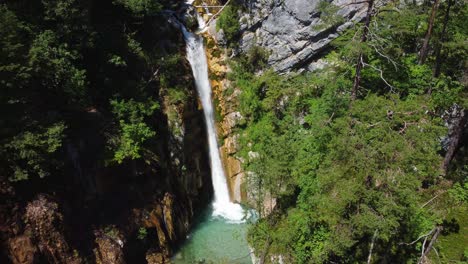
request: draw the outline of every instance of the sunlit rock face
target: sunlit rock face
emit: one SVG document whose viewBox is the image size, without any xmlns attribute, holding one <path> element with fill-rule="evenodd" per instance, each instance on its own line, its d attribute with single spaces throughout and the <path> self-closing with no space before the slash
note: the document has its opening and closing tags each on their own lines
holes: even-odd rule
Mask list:
<svg viewBox="0 0 468 264">
<path fill-rule="evenodd" d="M 274 0 L 252 0 L 247 3 L 249 11 L 242 15 L 240 19 L 242 35 L 240 42 L 240 48 L 242 52 L 248 51 L 252 46 L 257 45 L 265 48 L 270 51 L 270 55 L 268 63 L 271 66 L 278 72 L 287 72 L 293 70 L 308 69 L 309 65 L 318 58 L 319 54 L 326 50 L 332 40 L 339 36 L 339 34 L 352 25 L 353 21 L 358 21 L 364 19 L 366 6 L 365 4 L 350 4 L 353 0 L 334 0 L 331 3 L 339 7 L 338 14 L 344 18 L 343 23 L 334 27 L 328 26 L 324 26 L 320 17 L 320 12 L 316 9 L 320 0 L 286 0 L 282 1 Z"/>
<path fill-rule="evenodd" d="M 220 155 L 226 176 L 231 200 L 235 202 L 246 202 L 245 197 L 245 190 L 241 190 L 245 179 L 240 160 L 236 155 L 239 149 L 239 139 L 240 135 L 233 130 L 241 122 L 243 118 L 238 109 L 238 97 L 240 94 L 240 90 L 232 86 L 225 77 L 229 70 L 226 63 L 227 58 L 225 52 L 219 42 L 213 34 L 217 34 L 213 28 L 204 35 L 207 43 L 206 48 L 211 83 L 215 105 L 218 117 L 216 121 L 217 128 L 217 132 L 219 136 Z M 210 26 L 214 27 L 214 23 Z"/>
</svg>

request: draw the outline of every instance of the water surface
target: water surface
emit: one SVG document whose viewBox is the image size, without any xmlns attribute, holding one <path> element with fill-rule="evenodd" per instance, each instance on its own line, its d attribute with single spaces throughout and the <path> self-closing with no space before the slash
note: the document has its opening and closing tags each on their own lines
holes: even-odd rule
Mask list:
<svg viewBox="0 0 468 264">
<path fill-rule="evenodd" d="M 252 264 L 249 247 L 246 240 L 246 235 L 247 223 L 233 223 L 221 217 L 213 216 L 212 207 L 202 215 L 195 225 L 184 244 L 176 254 L 173 259 L 174 264 L 197 264 L 201 263 L 205 264 Z"/>
</svg>

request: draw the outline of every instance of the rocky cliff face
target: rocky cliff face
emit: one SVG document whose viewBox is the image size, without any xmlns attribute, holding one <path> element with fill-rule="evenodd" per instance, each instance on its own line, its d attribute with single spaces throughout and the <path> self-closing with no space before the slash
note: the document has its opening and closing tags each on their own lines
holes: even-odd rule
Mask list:
<svg viewBox="0 0 468 264">
<path fill-rule="evenodd" d="M 331 41 L 339 36 L 339 34 L 364 17 L 366 8 L 365 4 L 352 4 L 352 0 L 339 0 L 330 2 L 338 8 L 338 16 L 343 18 L 339 24 L 331 25 L 326 25 L 321 18 L 318 9 L 319 0 L 315 1 L 299 0 L 251 0 L 244 2 L 244 11 L 240 12 L 240 34 L 239 49 L 240 53 L 246 53 L 254 46 L 261 46 L 269 52 L 268 64 L 275 70 L 279 72 L 287 72 L 297 70 L 313 70 L 322 53 L 327 50 Z M 231 85 L 225 77 L 229 69 L 225 62 L 228 56 L 222 47 L 224 43 L 222 32 L 216 31 L 216 24 L 212 22 L 206 35 L 212 85 L 218 107 L 218 133 L 222 135 L 221 148 L 221 154 L 230 189 L 232 200 L 249 204 L 249 197 L 255 194 L 249 194 L 246 179 L 246 173 L 242 168 L 242 159 L 236 155 L 239 147 L 239 135 L 235 129 L 239 121 L 243 118 L 238 110 L 238 99 L 241 92 L 237 87 Z M 271 199 L 266 199 L 264 205 L 266 212 L 271 211 L 275 205 L 275 201 Z"/>
<path fill-rule="evenodd" d="M 228 182 L 231 199 L 236 202 L 246 202 L 245 183 L 245 177 L 241 164 L 241 160 L 236 156 L 239 146 L 238 147 L 239 134 L 235 132 L 235 127 L 242 118 L 241 114 L 238 111 L 238 97 L 240 90 L 232 86 L 226 78 L 226 75 L 229 69 L 226 63 L 226 55 L 224 50 L 218 46 L 213 37 L 209 34 L 205 34 L 207 52 L 211 83 L 217 114 L 217 131 L 219 136 L 220 152 L 221 157 Z"/>
<path fill-rule="evenodd" d="M 183 88 L 184 100 L 173 100 L 167 88 L 154 86 L 155 91 L 159 94 L 161 109 L 153 117 L 157 122 L 157 133 L 151 150 L 155 155 L 153 160 L 128 160 L 121 164 L 106 165 L 97 163 L 103 153 L 104 139 L 96 135 L 109 123 L 104 114 L 95 109 L 82 114 L 81 118 L 89 124 L 70 136 L 63 152 L 68 162 L 64 175 L 55 175 L 47 178 L 15 183 L 7 181 L 8 175 L 0 175 L 0 263 L 28 264 L 37 263 L 92 263 L 113 264 L 136 263 L 169 263 L 174 248 L 185 239 L 196 213 L 211 200 L 212 190 L 203 114 L 198 99 L 189 65 L 182 62 L 185 45 L 181 34 L 169 25 L 160 24 L 161 35 L 166 37 L 159 42 L 167 46 L 167 50 L 175 50 L 182 55 L 178 70 L 178 84 Z"/>
<path fill-rule="evenodd" d="M 317 8 L 320 0 L 253 0 L 249 1 L 245 1 L 248 11 L 242 15 L 240 19 L 242 36 L 240 42 L 240 48 L 242 52 L 246 52 L 254 45 L 262 46 L 271 52 L 267 63 L 279 72 L 285 72 L 302 69 L 311 69 L 311 63 L 318 59 L 321 52 L 325 51 L 332 40 L 339 36 L 339 34 L 349 27 L 355 22 L 362 20 L 365 14 L 366 4 L 351 4 L 360 1 L 346 0 L 334 0 L 330 2 L 338 8 L 338 15 L 344 18 L 337 26 L 325 25 L 320 17 L 320 13 Z"/>
</svg>

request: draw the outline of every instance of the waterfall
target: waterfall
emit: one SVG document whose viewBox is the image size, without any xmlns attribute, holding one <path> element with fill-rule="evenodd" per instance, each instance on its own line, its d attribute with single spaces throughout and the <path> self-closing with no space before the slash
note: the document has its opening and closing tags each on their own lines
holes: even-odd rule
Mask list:
<svg viewBox="0 0 468 264">
<path fill-rule="evenodd" d="M 213 216 L 220 216 L 230 221 L 237 222 L 242 221 L 244 217 L 244 213 L 241 206 L 230 201 L 229 193 L 225 175 L 220 157 L 216 133 L 214 117 L 214 111 L 211 94 L 212 92 L 210 82 L 208 76 L 208 66 L 202 37 L 189 31 L 182 25 L 180 25 L 186 42 L 187 58 L 191 66 L 197 90 L 202 103 L 208 136 L 209 151 L 211 170 L 211 175 L 214 189 Z M 204 21 L 198 16 L 200 29 L 204 29 Z"/>
</svg>

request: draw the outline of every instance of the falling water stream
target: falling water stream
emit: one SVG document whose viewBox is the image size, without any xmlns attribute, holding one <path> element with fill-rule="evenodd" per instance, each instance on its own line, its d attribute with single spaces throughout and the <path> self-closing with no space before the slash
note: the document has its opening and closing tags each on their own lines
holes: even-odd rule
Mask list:
<svg viewBox="0 0 468 264">
<path fill-rule="evenodd" d="M 214 118 L 214 111 L 211 94 L 212 92 L 210 82 L 208 76 L 208 66 L 202 37 L 196 34 L 189 32 L 184 26 L 182 29 L 187 45 L 187 58 L 190 63 L 193 73 L 197 90 L 202 103 L 205 119 L 208 138 L 209 151 L 212 179 L 214 191 L 213 214 L 216 216 L 220 216 L 232 221 L 242 221 L 244 217 L 244 212 L 241 206 L 230 201 L 229 193 L 225 175 L 220 157 L 216 133 Z"/>
<path fill-rule="evenodd" d="M 240 205 L 230 201 L 228 186 L 220 156 L 217 140 L 214 116 L 214 108 L 212 102 L 212 92 L 208 74 L 208 65 L 202 36 L 187 30 L 184 26 L 180 25 L 186 42 L 187 58 L 191 66 L 196 86 L 203 108 L 208 138 L 209 153 L 214 194 L 214 200 L 210 207 L 203 213 L 183 246 L 176 254 L 173 261 L 178 264 L 199 263 L 231 263 L 248 264 L 252 263 L 249 253 L 249 248 L 245 237 L 246 233 L 246 222 L 250 217 L 251 213 Z M 200 29 L 206 28 L 205 22 L 199 15 L 198 21 Z"/>
</svg>

